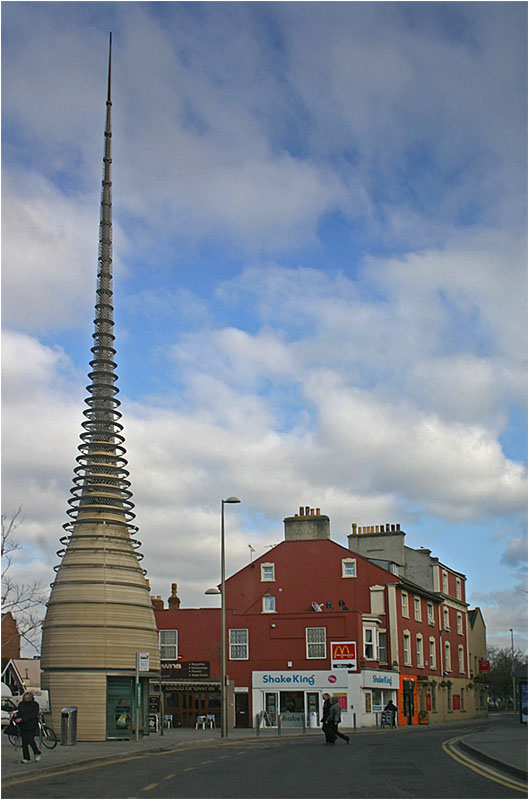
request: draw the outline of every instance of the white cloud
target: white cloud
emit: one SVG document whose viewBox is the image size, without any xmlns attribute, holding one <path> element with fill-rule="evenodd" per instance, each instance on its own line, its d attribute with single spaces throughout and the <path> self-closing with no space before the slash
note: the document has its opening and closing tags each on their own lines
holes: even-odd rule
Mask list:
<svg viewBox="0 0 529 800">
<path fill-rule="evenodd" d="M 2 284 L 4 325 L 16 326 L 30 332 L 39 332 L 43 330 L 59 330 L 73 326 L 78 322 L 87 324 L 92 316 L 86 299 L 95 295 L 95 267 L 97 263 L 97 206 L 92 205 L 96 195 L 89 198 L 68 196 L 39 174 L 22 171 L 12 172 L 4 169 L 3 192 L 8 202 L 3 203 L 2 225 L 3 257 Z"/>
</svg>

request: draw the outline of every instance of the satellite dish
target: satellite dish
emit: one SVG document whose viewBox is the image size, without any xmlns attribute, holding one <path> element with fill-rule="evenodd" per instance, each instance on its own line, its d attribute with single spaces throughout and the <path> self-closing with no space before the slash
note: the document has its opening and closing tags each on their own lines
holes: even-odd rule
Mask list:
<svg viewBox="0 0 529 800">
<path fill-rule="evenodd" d="M 312 604 L 312 609 L 316 612 L 321 612 L 322 608 L 322 603 L 321 605 L 319 604 L 315 601 L 313 601 Z"/>
</svg>

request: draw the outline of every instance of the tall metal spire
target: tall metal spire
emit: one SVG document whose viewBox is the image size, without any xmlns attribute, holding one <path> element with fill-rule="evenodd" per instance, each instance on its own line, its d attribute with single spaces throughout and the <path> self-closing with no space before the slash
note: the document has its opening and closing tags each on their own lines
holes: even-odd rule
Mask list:
<svg viewBox="0 0 529 800">
<path fill-rule="evenodd" d="M 134 517 L 125 453 L 124 440 L 120 418 L 116 369 L 114 341 L 112 270 L 112 211 L 111 150 L 112 138 L 111 115 L 112 106 L 111 87 L 112 34 L 110 33 L 105 132 L 99 232 L 99 246 L 96 299 L 91 368 L 88 376 L 91 382 L 87 389 L 89 396 L 85 399 L 84 422 L 75 475 L 68 513 L 73 520 L 64 526 L 69 531 L 81 513 L 84 520 L 91 514 L 95 514 L 97 521 L 105 512 L 124 516 L 129 523 Z"/>
<path fill-rule="evenodd" d="M 148 707 L 144 705 L 138 713 L 134 708 L 133 695 L 137 652 L 150 652 L 150 676 L 159 674 L 159 643 L 149 589 L 140 561 L 143 557 L 137 550 L 141 544 L 130 536 L 136 532 L 124 441 L 116 374 L 112 276 L 111 68 L 112 40 L 110 35 L 102 184 L 100 211 L 97 280 L 92 354 L 82 428 L 68 510 L 70 520 L 63 526 L 67 533 L 60 540 L 64 548 L 57 553 L 62 559 L 52 586 L 42 630 L 42 685 L 49 690 L 54 724 L 60 724 L 57 714 L 63 706 L 75 706 L 79 708 L 78 735 L 80 740 L 99 740 L 123 736 L 124 731 L 114 729 L 120 715 L 113 704 L 128 702 L 145 724 Z"/>
</svg>

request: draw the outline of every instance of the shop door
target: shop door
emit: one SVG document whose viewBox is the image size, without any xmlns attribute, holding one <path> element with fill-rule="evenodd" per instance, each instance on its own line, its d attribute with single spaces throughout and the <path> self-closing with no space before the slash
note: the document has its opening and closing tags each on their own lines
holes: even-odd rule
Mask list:
<svg viewBox="0 0 529 800">
<path fill-rule="evenodd" d="M 108 739 L 128 739 L 132 737 L 134 720 L 134 682 L 132 678 L 107 676 L 107 730 L 106 734 Z"/>
<path fill-rule="evenodd" d="M 276 727 L 278 723 L 278 696 L 276 692 L 265 692 L 265 711 L 264 715 L 265 719 L 265 724 L 271 727 Z"/>
<path fill-rule="evenodd" d="M 415 684 L 414 680 L 403 680 L 403 709 L 408 725 L 413 724 L 413 717 L 415 713 L 415 704 L 414 700 Z"/>
<path fill-rule="evenodd" d="M 249 695 L 246 693 L 235 693 L 235 727 L 240 728 L 246 728 L 250 727 L 249 708 Z"/>
<path fill-rule="evenodd" d="M 306 723 L 307 727 L 318 727 L 320 718 L 319 699 L 319 692 L 308 692 L 306 696 L 307 706 L 307 712 Z"/>
</svg>

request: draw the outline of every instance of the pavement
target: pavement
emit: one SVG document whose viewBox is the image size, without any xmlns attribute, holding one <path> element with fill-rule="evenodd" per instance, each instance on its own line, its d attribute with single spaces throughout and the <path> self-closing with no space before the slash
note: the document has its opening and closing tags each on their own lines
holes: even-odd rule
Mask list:
<svg viewBox="0 0 529 800">
<path fill-rule="evenodd" d="M 21 763 L 21 749 L 12 746 L 6 736 L 2 736 L 1 764 L 2 770 L 2 784 L 7 785 L 18 778 L 37 773 L 44 774 L 60 769 L 69 770 L 78 768 L 85 764 L 138 756 L 151 752 L 158 752 L 175 748 L 182 749 L 202 746 L 206 743 L 212 746 L 224 746 L 236 741 L 257 741 L 279 737 L 276 729 L 263 729 L 257 737 L 256 729 L 237 729 L 230 731 L 227 738 L 221 738 L 220 729 L 207 729 L 178 728 L 164 730 L 163 734 L 157 733 L 138 739 L 97 742 L 79 742 L 74 745 L 64 746 L 59 742 L 53 750 L 42 749 L 41 762 Z M 527 780 L 527 726 L 519 722 L 518 714 L 494 714 L 485 719 L 455 723 L 437 724 L 435 728 L 450 727 L 452 733 L 454 727 L 460 727 L 463 734 L 458 745 L 475 758 L 499 768 L 523 780 Z M 407 726 L 393 730 L 385 729 L 360 728 L 353 732 L 343 729 L 353 734 L 398 735 L 399 731 L 411 731 Z M 296 729 L 282 728 L 281 737 L 321 737 L 321 729 L 307 729 L 304 735 Z M 468 734 L 469 724 L 476 728 Z M 418 726 L 416 730 L 419 736 L 422 731 Z"/>
</svg>

